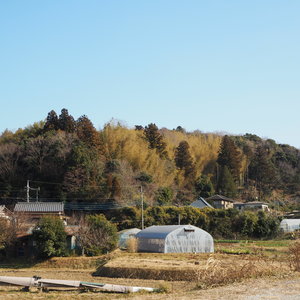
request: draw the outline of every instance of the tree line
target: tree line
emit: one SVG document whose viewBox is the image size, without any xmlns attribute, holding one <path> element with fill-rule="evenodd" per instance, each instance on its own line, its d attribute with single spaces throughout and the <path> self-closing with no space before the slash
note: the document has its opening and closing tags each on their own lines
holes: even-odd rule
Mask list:
<svg viewBox="0 0 300 300">
<path fill-rule="evenodd" d="M 29 179 L 33 188 L 40 187 L 39 199 L 46 201 L 71 201 L 108 203 L 118 203 L 122 205 L 134 205 L 140 203 L 140 186 L 143 186 L 145 200 L 148 205 L 184 205 L 190 203 L 200 196 L 205 198 L 217 193 L 233 198 L 241 198 L 248 201 L 257 199 L 275 201 L 277 206 L 285 204 L 284 199 L 294 199 L 297 207 L 298 192 L 300 185 L 300 151 L 288 145 L 277 144 L 271 139 L 266 140 L 252 134 L 237 136 L 206 134 L 199 131 L 187 132 L 181 125 L 174 129 L 158 128 L 153 122 L 145 126 L 140 125 L 130 128 L 114 120 L 104 125 L 102 129 L 97 130 L 87 116 L 83 115 L 76 120 L 66 109 L 62 109 L 59 115 L 54 111 L 49 112 L 44 120 L 14 132 L 5 130 L 0 137 L 0 199 L 2 203 L 15 199 L 25 199 L 24 185 Z M 33 190 L 30 197 L 35 198 Z"/>
</svg>

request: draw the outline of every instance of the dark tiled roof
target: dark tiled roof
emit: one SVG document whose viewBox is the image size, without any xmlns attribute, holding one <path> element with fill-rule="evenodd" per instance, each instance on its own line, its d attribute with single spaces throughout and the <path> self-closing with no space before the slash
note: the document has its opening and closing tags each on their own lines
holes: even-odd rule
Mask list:
<svg viewBox="0 0 300 300">
<path fill-rule="evenodd" d="M 14 211 L 17 212 L 32 212 L 51 213 L 63 213 L 64 211 L 64 204 L 61 202 L 18 202 L 15 206 Z"/>
<path fill-rule="evenodd" d="M 98 211 L 111 209 L 120 208 L 121 206 L 115 203 L 99 203 L 81 202 L 83 203 L 75 202 L 68 202 L 66 203 L 65 204 L 65 210 L 80 211 Z"/>
<path fill-rule="evenodd" d="M 209 199 L 207 200 L 220 201 L 224 201 L 233 202 L 235 201 L 231 199 L 224 196 L 218 195 L 219 194 L 212 196 L 206 199 Z"/>
<path fill-rule="evenodd" d="M 190 204 L 190 206 L 198 208 L 204 208 L 206 207 L 213 208 L 212 206 L 201 197 L 199 199 Z"/>
</svg>

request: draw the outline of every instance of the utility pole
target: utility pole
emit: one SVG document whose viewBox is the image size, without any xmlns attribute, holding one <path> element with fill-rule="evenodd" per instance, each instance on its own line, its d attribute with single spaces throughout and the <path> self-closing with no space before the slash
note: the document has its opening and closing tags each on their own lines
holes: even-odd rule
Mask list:
<svg viewBox="0 0 300 300">
<path fill-rule="evenodd" d="M 25 188 L 26 188 L 26 195 L 27 193 L 26 200 L 28 202 L 30 202 L 30 190 L 35 190 L 36 192 L 36 200 L 38 203 L 38 196 L 40 189 L 40 187 L 36 188 L 31 188 L 29 182 L 31 181 L 27 180 L 27 184 Z"/>
<path fill-rule="evenodd" d="M 40 187 L 39 187 L 35 189 L 36 191 L 36 200 L 38 203 L 38 197 L 40 189 Z"/>
<path fill-rule="evenodd" d="M 141 206 L 142 218 L 141 222 L 142 220 L 142 231 L 144 228 L 144 205 L 143 192 L 143 188 L 141 185 L 140 189 L 141 195 Z"/>
<path fill-rule="evenodd" d="M 28 203 L 30 199 L 29 190 L 30 192 L 29 180 L 27 180 L 26 191 L 27 197 L 27 201 Z"/>
<path fill-rule="evenodd" d="M 180 224 L 181 218 L 180 220 L 181 217 L 179 212 L 178 217 L 178 225 L 180 225 Z"/>
</svg>

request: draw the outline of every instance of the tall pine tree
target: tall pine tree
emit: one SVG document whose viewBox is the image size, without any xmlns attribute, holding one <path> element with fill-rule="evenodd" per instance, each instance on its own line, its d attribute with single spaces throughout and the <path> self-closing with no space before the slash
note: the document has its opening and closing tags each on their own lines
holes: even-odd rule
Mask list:
<svg viewBox="0 0 300 300">
<path fill-rule="evenodd" d="M 166 144 L 164 140 L 162 135 L 160 133 L 156 124 L 152 123 L 149 124 L 149 125 L 145 127 L 144 132 L 145 139 L 148 141 L 149 147 L 151 149 L 156 149 L 157 153 L 159 154 L 161 158 L 167 158 L 168 156 L 166 149 Z"/>
<path fill-rule="evenodd" d="M 70 115 L 69 114 L 67 109 L 63 108 L 61 111 L 58 122 L 59 122 L 59 129 L 67 132 L 71 133 L 75 132 L 76 124 L 74 118 Z"/>
<path fill-rule="evenodd" d="M 218 157 L 217 162 L 219 166 L 224 167 L 226 166 L 232 175 L 235 181 L 238 182 L 241 168 L 241 154 L 238 148 L 235 144 L 234 142 L 229 136 L 225 135 L 222 140 Z"/>
<path fill-rule="evenodd" d="M 186 179 L 186 183 L 188 186 L 194 182 L 196 174 L 195 167 L 192 157 L 189 150 L 190 147 L 187 141 L 181 141 L 178 146 L 175 150 L 175 163 L 177 168 L 184 171 L 184 176 Z"/>
<path fill-rule="evenodd" d="M 52 110 L 48 113 L 44 127 L 44 131 L 58 130 L 59 128 L 59 124 L 58 117 L 55 111 L 53 110 Z"/>
</svg>

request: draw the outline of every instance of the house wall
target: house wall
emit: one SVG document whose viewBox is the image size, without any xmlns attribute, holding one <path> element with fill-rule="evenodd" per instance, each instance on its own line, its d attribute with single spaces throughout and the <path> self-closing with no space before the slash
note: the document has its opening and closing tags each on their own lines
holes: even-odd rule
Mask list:
<svg viewBox="0 0 300 300">
<path fill-rule="evenodd" d="M 215 200 L 214 202 L 214 206 L 217 208 L 222 209 L 226 209 L 233 208 L 233 203 L 228 201 L 220 200 Z"/>
</svg>

